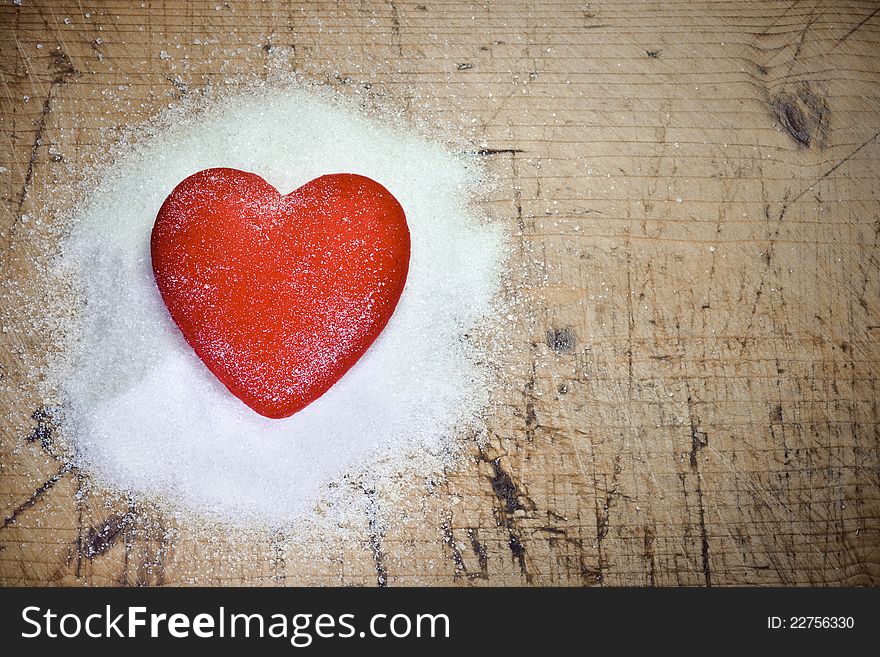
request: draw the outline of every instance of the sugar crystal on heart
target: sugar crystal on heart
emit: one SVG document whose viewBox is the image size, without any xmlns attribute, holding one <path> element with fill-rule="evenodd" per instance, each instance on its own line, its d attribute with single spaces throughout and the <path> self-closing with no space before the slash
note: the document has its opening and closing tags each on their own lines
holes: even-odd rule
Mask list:
<svg viewBox="0 0 880 657">
<path fill-rule="evenodd" d="M 322 395 L 356 363 L 386 326 L 404 289 L 410 258 L 410 237 L 403 208 L 386 188 L 367 177 L 351 174 L 322 175 L 285 196 L 256 174 L 228 168 L 213 168 L 189 176 L 170 193 L 158 213 L 151 237 L 152 265 L 157 286 L 174 322 L 201 360 L 230 391 L 256 412 L 273 419 L 292 415 Z"/>
</svg>

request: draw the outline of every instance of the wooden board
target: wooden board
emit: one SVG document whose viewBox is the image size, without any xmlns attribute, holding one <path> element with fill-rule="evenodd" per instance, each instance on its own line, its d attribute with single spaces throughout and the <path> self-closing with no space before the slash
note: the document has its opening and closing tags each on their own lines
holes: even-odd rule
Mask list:
<svg viewBox="0 0 880 657">
<path fill-rule="evenodd" d="M 707 2 L 317 2 L 155 2 L 26 0 L 0 7 L 2 163 L 0 389 L 3 405 L 0 463 L 0 580 L 3 584 L 708 585 L 876 584 L 880 575 L 880 368 L 880 184 L 880 7 L 875 1 Z M 268 66 L 281 66 L 328 85 L 358 88 L 414 121 L 462 125 L 500 183 L 484 201 L 487 211 L 520 233 L 511 273 L 529 287 L 506 377 L 498 381 L 489 443 L 437 484 L 421 522 L 401 526 L 380 498 L 376 509 L 386 524 L 365 523 L 358 540 L 327 546 L 320 557 L 269 535 L 248 542 L 206 537 L 137 503 L 106 506 L 102 497 L 76 495 L 83 476 L 51 457 L 51 427 L 32 413 L 42 405 L 28 371 L 43 358 L 47 344 L 27 328 L 29 311 L 39 306 L 40 227 L 22 217 L 51 206 L 54 186 L 70 180 L 80 163 L 103 155 L 119 131 L 187 95 L 221 91 L 238 76 L 265 75 Z"/>
</svg>

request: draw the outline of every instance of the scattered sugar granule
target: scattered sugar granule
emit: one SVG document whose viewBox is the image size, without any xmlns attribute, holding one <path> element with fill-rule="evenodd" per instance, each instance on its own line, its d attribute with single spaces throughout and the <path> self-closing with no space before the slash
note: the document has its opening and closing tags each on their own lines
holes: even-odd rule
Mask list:
<svg viewBox="0 0 880 657">
<path fill-rule="evenodd" d="M 393 127 L 345 102 L 310 88 L 263 88 L 209 102 L 205 109 L 172 115 L 120 150 L 112 164 L 92 176 L 84 201 L 75 209 L 55 267 L 60 278 L 73 286 L 61 306 L 80 309 L 74 320 L 63 320 L 64 347 L 46 379 L 61 401 L 57 419 L 77 465 L 107 487 L 157 501 L 173 510 L 192 511 L 224 521 L 282 526 L 314 514 L 317 502 L 328 499 L 339 482 L 409 469 L 428 476 L 481 416 L 491 387 L 487 356 L 465 336 L 492 313 L 503 269 L 505 239 L 500 228 L 474 212 L 469 198 L 480 184 L 474 162 L 401 127 Z M 284 194 L 325 173 L 344 172 L 363 174 L 384 185 L 403 205 L 411 235 L 411 262 L 404 293 L 386 329 L 353 368 L 321 398 L 290 418 L 270 421 L 243 405 L 211 374 L 186 343 L 161 300 L 153 278 L 148 242 L 159 206 L 178 183 L 198 170 L 222 166 L 258 173 Z"/>
</svg>

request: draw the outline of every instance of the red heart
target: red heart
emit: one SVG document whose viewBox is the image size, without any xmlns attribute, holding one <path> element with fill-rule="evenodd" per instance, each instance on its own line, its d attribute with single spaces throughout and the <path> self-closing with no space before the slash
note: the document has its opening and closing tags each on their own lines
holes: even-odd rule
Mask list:
<svg viewBox="0 0 880 657">
<path fill-rule="evenodd" d="M 154 278 L 174 321 L 199 357 L 230 391 L 258 413 L 271 418 L 289 417 L 325 393 L 366 351 L 388 322 L 403 291 L 408 269 L 411 242 L 404 212 L 397 200 L 379 183 L 358 174 L 323 175 L 285 196 L 257 175 L 229 168 L 216 168 L 199 172 L 182 181 L 163 203 L 152 231 L 151 247 Z"/>
</svg>

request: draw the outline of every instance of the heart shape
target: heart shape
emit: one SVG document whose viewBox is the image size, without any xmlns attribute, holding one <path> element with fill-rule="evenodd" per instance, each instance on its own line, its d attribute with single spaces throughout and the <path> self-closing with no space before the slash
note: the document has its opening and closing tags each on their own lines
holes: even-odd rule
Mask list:
<svg viewBox="0 0 880 657">
<path fill-rule="evenodd" d="M 356 363 L 386 326 L 404 289 L 410 257 L 410 239 L 404 211 L 389 191 L 368 177 L 351 174 L 322 175 L 285 196 L 257 175 L 229 168 L 214 168 L 199 172 L 183 180 L 165 200 L 156 218 L 151 237 L 152 264 L 156 283 L 175 323 L 201 360 L 232 393 L 261 415 L 271 418 L 289 417 L 322 395 Z"/>
</svg>

